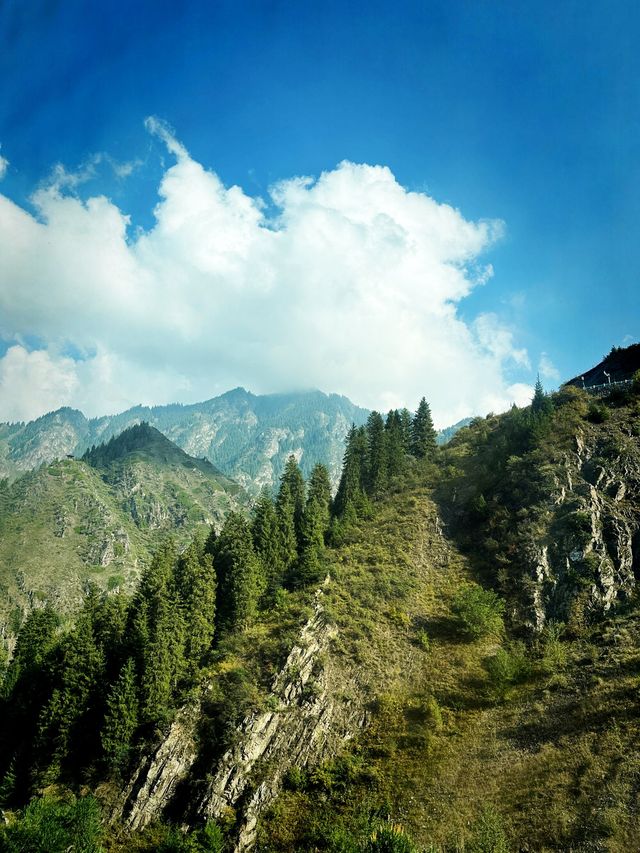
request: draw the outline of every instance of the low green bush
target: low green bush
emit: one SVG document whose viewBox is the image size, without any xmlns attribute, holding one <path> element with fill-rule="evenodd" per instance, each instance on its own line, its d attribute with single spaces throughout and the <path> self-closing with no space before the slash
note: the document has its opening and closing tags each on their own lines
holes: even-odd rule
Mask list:
<svg viewBox="0 0 640 853">
<path fill-rule="evenodd" d="M 483 663 L 488 675 L 488 686 L 490 694 L 497 699 L 504 700 L 513 686 L 526 680 L 531 671 L 531 665 L 524 642 L 514 641 L 505 648 L 500 648 L 491 656 L 486 659 Z"/>
<path fill-rule="evenodd" d="M 101 853 L 100 841 L 102 834 L 98 802 L 93 797 L 73 798 L 64 799 L 40 798 L 33 800 L 15 821 L 0 829 L 0 853 L 63 853 Z"/>
<path fill-rule="evenodd" d="M 475 584 L 469 584 L 461 589 L 452 602 L 452 610 L 459 622 L 462 631 L 470 637 L 476 639 L 490 635 L 499 635 L 503 633 L 504 627 L 503 616 L 506 602 L 491 590 L 486 590 Z"/>
</svg>

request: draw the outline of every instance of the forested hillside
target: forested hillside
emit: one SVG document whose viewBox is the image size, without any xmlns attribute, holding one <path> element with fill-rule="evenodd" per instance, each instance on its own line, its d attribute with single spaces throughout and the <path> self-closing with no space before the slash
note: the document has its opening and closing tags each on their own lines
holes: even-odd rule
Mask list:
<svg viewBox="0 0 640 853">
<path fill-rule="evenodd" d="M 153 428 L 143 424 L 125 431 L 117 438 L 88 452 L 83 459 L 66 459 L 42 467 L 0 488 L 0 621 L 4 646 L 10 645 L 22 618 L 32 609 L 48 604 L 58 613 L 72 612 L 80 603 L 84 586 L 91 580 L 102 590 L 131 589 L 163 537 L 170 531 L 181 545 L 191 538 L 199 527 L 207 529 L 214 523 L 220 526 L 227 512 L 248 502 L 243 490 L 207 462 L 190 457 Z"/>
<path fill-rule="evenodd" d="M 3 683 L 0 791 L 6 814 L 0 850 L 223 851 L 374 853 L 637 850 L 639 628 L 640 377 L 626 390 L 598 400 L 573 387 L 547 396 L 539 384 L 530 407 L 474 421 L 440 449 L 424 399 L 413 416 L 375 413 L 348 433 L 340 483 L 332 500 L 327 469 L 318 464 L 305 482 L 294 456 L 289 458 L 275 499 L 265 490 L 250 514 L 231 512 L 222 528 L 180 550 L 169 540 L 159 549 L 132 596 L 88 593 L 74 623 L 61 627 L 50 608 L 34 610 L 23 626 Z"/>
</svg>

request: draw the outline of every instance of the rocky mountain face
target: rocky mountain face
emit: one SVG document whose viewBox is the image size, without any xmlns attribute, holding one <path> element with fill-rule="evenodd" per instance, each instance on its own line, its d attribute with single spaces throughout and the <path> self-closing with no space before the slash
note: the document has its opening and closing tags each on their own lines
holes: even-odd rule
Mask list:
<svg viewBox="0 0 640 853">
<path fill-rule="evenodd" d="M 339 688 L 342 684 L 340 669 L 331 658 L 331 643 L 337 636 L 336 626 L 328 620 L 323 605 L 324 591 L 318 590 L 314 610 L 270 688 L 271 707 L 267 710 L 256 710 L 247 715 L 238 726 L 233 745 L 220 757 L 205 784 L 190 777 L 198 756 L 197 732 L 202 720 L 202 706 L 211 685 L 205 686 L 203 699 L 192 700 L 180 709 L 164 738 L 153 753 L 143 758 L 111 812 L 111 821 L 137 831 L 162 818 L 181 784 L 190 786 L 189 804 L 184 817 L 193 823 L 223 819 L 232 813 L 237 817 L 232 848 L 235 853 L 243 853 L 254 846 L 260 817 L 274 801 L 281 790 L 284 778 L 291 768 L 314 766 L 337 755 L 364 724 L 367 715 L 361 698 L 341 696 Z"/>
<path fill-rule="evenodd" d="M 441 487 L 442 503 L 465 548 L 474 549 L 480 568 L 497 583 L 514 604 L 513 621 L 539 633 L 548 622 L 565 623 L 577 630 L 631 597 L 640 576 L 640 424 L 637 400 L 631 392 L 614 394 L 606 406 L 577 387 L 566 386 L 553 397 L 553 409 L 527 423 L 525 414 L 514 411 L 498 418 L 479 419 L 453 439 L 446 452 L 455 472 Z"/>
<path fill-rule="evenodd" d="M 200 528 L 207 529 L 212 524 L 220 525 L 227 512 L 246 503 L 247 497 L 241 488 L 207 462 L 188 455 L 153 428 L 145 425 L 131 428 L 106 445 L 86 454 L 84 459 L 65 459 L 44 465 L 0 489 L 0 620 L 9 631 L 18 624 L 26 611 L 50 601 L 58 611 L 71 611 L 80 599 L 84 585 L 90 580 L 107 589 L 130 589 L 160 539 L 170 533 L 184 543 Z"/>
<path fill-rule="evenodd" d="M 338 477 L 344 450 L 344 438 L 352 423 L 363 425 L 369 413 L 342 396 L 311 392 L 258 396 L 239 388 L 202 403 L 182 406 L 177 404 L 150 408 L 139 406 L 117 415 L 88 420 L 77 410 L 64 408 L 26 424 L 0 424 L 0 475 L 11 479 L 41 464 L 64 458 L 69 454 L 81 455 L 93 445 L 105 442 L 135 424 L 147 422 L 192 456 L 208 460 L 254 494 L 263 486 L 276 484 L 288 456 L 293 452 L 307 477 L 316 462 L 327 464 L 334 480 Z"/>
<path fill-rule="evenodd" d="M 426 650 L 415 644 L 428 612 L 441 613 L 443 595 L 464 576 L 463 562 L 445 540 L 436 507 L 422 489 L 396 499 L 392 510 L 380 513 L 357 534 L 354 543 L 329 555 L 328 575 L 313 596 L 307 619 L 293 636 L 284 661 L 226 736 L 227 747 L 211 754 L 210 733 L 211 698 L 220 692 L 220 680 L 237 673 L 244 679 L 272 662 L 273 651 L 267 639 L 285 612 L 266 614 L 264 623 L 240 639 L 229 658 L 222 655 L 219 665 L 179 710 L 153 749 L 143 756 L 125 783 L 113 796 L 108 810 L 110 823 L 138 833 L 170 815 L 186 827 L 212 822 L 227 826 L 227 850 L 239 853 L 255 849 L 265 818 L 294 779 L 317 773 L 321 780 L 329 761 L 338 761 L 367 728 L 378 694 L 405 688 L 409 682 L 413 691 L 428 677 Z M 373 570 L 379 581 L 371 586 L 370 578 L 345 562 L 353 556 Z M 371 621 L 371 607 L 380 617 Z M 99 793 L 108 800 L 108 790 Z"/>
</svg>

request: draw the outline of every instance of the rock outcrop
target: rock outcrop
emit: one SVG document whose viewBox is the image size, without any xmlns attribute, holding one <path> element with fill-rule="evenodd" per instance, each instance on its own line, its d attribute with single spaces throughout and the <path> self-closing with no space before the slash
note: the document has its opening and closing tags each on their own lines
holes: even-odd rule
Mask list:
<svg viewBox="0 0 640 853">
<path fill-rule="evenodd" d="M 112 822 L 121 821 L 131 830 L 140 829 L 159 818 L 167 805 L 171 800 L 181 782 L 185 780 L 198 754 L 196 739 L 197 726 L 201 707 L 198 700 L 186 705 L 179 711 L 166 736 L 154 752 L 142 760 L 112 814 Z"/>
<path fill-rule="evenodd" d="M 274 800 L 281 788 L 284 776 L 290 768 L 312 765 L 334 756 L 365 722 L 365 711 L 352 690 L 349 699 L 339 687 L 344 685 L 344 675 L 330 658 L 330 647 L 337 630 L 327 618 L 322 603 L 323 592 L 319 589 L 312 616 L 302 629 L 298 640 L 272 684 L 269 710 L 252 713 L 241 722 L 233 745 L 212 768 L 207 782 L 201 787 L 191 814 L 185 816 L 189 823 L 219 818 L 232 812 L 235 816 L 234 849 L 237 853 L 251 849 L 254 843 L 259 816 Z M 197 758 L 196 739 L 200 703 L 191 703 L 183 708 L 155 753 L 140 764 L 113 814 L 113 821 L 122 820 L 130 829 L 139 829 L 159 818 L 170 803 L 179 784 L 186 779 Z"/>
<path fill-rule="evenodd" d="M 578 608 L 586 615 L 607 612 L 616 602 L 629 596 L 635 587 L 640 567 L 638 544 L 640 517 L 637 507 L 640 494 L 640 449 L 633 437 L 605 434 L 576 435 L 574 453 L 566 454 L 554 477 L 555 487 L 549 495 L 548 503 L 539 510 L 534 524 L 529 523 L 523 534 L 529 541 L 522 554 L 526 577 L 531 578 L 528 611 L 525 622 L 536 631 L 541 630 L 549 619 L 566 622 L 576 615 Z"/>
</svg>

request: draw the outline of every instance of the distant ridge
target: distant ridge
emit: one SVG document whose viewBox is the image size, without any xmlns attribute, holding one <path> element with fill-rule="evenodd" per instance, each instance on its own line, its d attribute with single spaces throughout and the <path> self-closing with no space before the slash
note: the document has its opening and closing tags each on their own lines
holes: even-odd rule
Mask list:
<svg viewBox="0 0 640 853">
<path fill-rule="evenodd" d="M 89 580 L 102 589 L 129 589 L 161 540 L 170 533 L 179 546 L 186 545 L 198 530 L 207 532 L 212 524 L 219 527 L 228 513 L 246 506 L 249 499 L 245 491 L 206 460 L 193 458 L 146 422 L 125 429 L 120 435 L 87 451 L 82 458 L 65 458 L 41 466 L 12 482 L 0 485 L 0 586 L 4 591 L 0 601 L 0 627 L 14 607 L 25 613 L 37 602 L 49 601 L 59 610 L 70 610 L 79 602 L 84 584 Z"/>
<path fill-rule="evenodd" d="M 163 405 L 150 407 L 139 405 L 119 414 L 89 419 L 77 410 L 64 407 L 28 423 L 0 424 L 0 477 L 12 479 L 43 464 L 72 455 L 79 457 L 94 445 L 104 444 L 132 426 L 145 422 L 193 457 L 205 460 L 255 494 L 264 485 L 273 486 L 282 473 L 287 456 L 292 453 L 298 458 L 304 474 L 308 475 L 316 462 L 326 463 L 335 481 L 340 470 L 346 434 L 351 424 L 362 425 L 366 420 L 370 411 L 357 406 L 343 396 L 314 391 L 264 395 L 255 395 L 239 387 L 200 403 Z"/>
</svg>

